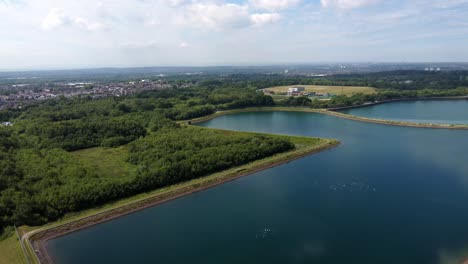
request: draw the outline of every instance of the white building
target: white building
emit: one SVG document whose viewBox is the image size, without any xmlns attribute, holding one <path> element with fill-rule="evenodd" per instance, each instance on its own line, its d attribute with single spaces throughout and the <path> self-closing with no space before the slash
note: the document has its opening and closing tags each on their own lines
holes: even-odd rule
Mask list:
<svg viewBox="0 0 468 264">
<path fill-rule="evenodd" d="M 303 87 L 292 87 L 288 89 L 288 96 L 299 95 L 299 93 L 305 91 L 305 88 Z"/>
</svg>

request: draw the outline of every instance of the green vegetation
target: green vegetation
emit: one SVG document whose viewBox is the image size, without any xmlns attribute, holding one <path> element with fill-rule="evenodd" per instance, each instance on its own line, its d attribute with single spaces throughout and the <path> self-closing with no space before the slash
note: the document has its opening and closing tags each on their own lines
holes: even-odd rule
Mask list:
<svg viewBox="0 0 468 264">
<path fill-rule="evenodd" d="M 71 152 L 71 154 L 81 162 L 85 168 L 95 172 L 99 177 L 112 178 L 121 178 L 131 174 L 135 173 L 137 167 L 127 162 L 128 156 L 128 146 L 121 146 L 116 148 L 98 147 L 92 148 Z"/>
<path fill-rule="evenodd" d="M 263 136 L 251 136 L 239 135 L 235 132 L 215 131 L 200 128 L 183 126 L 174 128 L 164 128 L 153 134 L 135 141 L 125 148 L 113 149 L 94 149 L 71 153 L 59 148 L 37 149 L 22 148 L 10 150 L 10 158 L 7 165 L 13 168 L 3 176 L 0 204 L 3 225 L 19 224 L 38 225 L 56 219 L 65 213 L 89 208 L 112 200 L 151 190 L 212 173 L 218 171 L 243 164 L 294 148 L 293 144 L 286 140 Z M 93 158 L 103 154 L 108 156 L 95 159 Z M 110 167 L 114 167 L 109 171 L 105 171 Z M 96 167 L 96 161 L 101 165 Z"/>
<path fill-rule="evenodd" d="M 293 144 L 284 139 L 276 139 L 265 136 L 241 136 L 233 132 L 221 132 L 181 126 L 172 121 L 208 115 L 217 110 L 249 106 L 272 105 L 272 99 L 252 89 L 233 90 L 229 88 L 216 88 L 208 86 L 189 89 L 150 91 L 132 97 L 95 99 L 83 98 L 50 100 L 38 105 L 32 105 L 21 111 L 3 111 L 13 113 L 13 127 L 0 127 L 0 229 L 15 224 L 39 225 L 58 218 L 67 213 L 97 206 L 110 201 L 152 190 L 243 164 L 294 148 Z"/>
<path fill-rule="evenodd" d="M 353 106 L 362 105 L 366 103 L 398 99 L 414 99 L 432 97 L 464 96 L 468 95 L 468 88 L 456 88 L 458 89 L 442 90 L 431 90 L 427 89 L 410 91 L 384 90 L 379 90 L 379 92 L 374 94 L 364 94 L 360 93 L 349 96 L 341 95 L 335 96 L 328 100 L 312 100 L 306 97 L 289 97 L 285 100 L 278 101 L 276 104 L 286 106 L 292 106 L 309 107 L 318 109 L 325 108 L 331 108 Z"/>
<path fill-rule="evenodd" d="M 395 71 L 390 71 L 363 73 L 341 74 L 336 74 L 327 76 L 311 77 L 301 75 L 265 74 L 241 74 L 233 75 L 226 79 L 224 83 L 228 82 L 233 87 L 246 87 L 248 86 L 260 89 L 271 87 L 295 85 L 299 84 L 306 85 L 337 86 L 347 86 L 370 87 L 381 89 L 406 90 L 419 90 L 424 89 L 441 90 L 454 89 L 460 87 L 468 87 L 468 71 L 445 71 L 435 72 L 412 70 L 397 70 Z"/>
<path fill-rule="evenodd" d="M 0 264 L 26 264 L 26 260 L 23 253 L 15 231 L 10 232 L 5 232 L 5 237 L 2 239 L 0 239 Z"/>
<path fill-rule="evenodd" d="M 246 136 L 235 132 L 210 130 L 193 127 L 183 127 L 176 130 L 169 129 L 137 141 L 130 144 L 129 162 L 139 166 L 137 183 L 140 189 L 145 190 L 197 177 L 243 164 L 295 148 L 293 144 L 288 141 L 260 135 Z"/>
<path fill-rule="evenodd" d="M 468 95 L 468 89 L 464 88 L 456 88 L 458 89 L 438 90 L 432 90 L 428 89 L 409 91 L 381 90 L 376 94 L 356 94 L 349 97 L 345 96 L 335 96 L 330 100 L 326 101 L 316 100 L 312 101 L 310 106 L 314 108 L 327 108 L 340 107 L 360 105 L 370 102 L 374 102 L 397 99 L 412 99 L 432 97 L 462 96 Z"/>
</svg>

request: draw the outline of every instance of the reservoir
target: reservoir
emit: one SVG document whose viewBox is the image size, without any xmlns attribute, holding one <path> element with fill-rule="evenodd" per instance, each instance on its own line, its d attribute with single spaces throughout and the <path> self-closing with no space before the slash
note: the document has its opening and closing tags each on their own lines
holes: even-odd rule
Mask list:
<svg viewBox="0 0 468 264">
<path fill-rule="evenodd" d="M 341 112 L 352 115 L 380 119 L 384 119 L 396 121 L 401 121 L 421 123 L 448 124 L 468 124 L 468 100 L 461 99 L 459 100 L 431 100 L 405 101 L 393 102 L 358 108 L 349 109 L 340 111 Z"/>
<path fill-rule="evenodd" d="M 60 264 L 97 263 L 198 263 L 202 264 L 235 263 L 351 263 L 370 264 L 459 263 L 468 258 L 468 131 L 456 130 L 409 128 L 359 122 L 313 113 L 281 112 L 253 112 L 222 116 L 201 124 L 207 127 L 235 130 L 335 138 L 343 143 L 338 147 L 245 177 L 144 210 L 122 217 L 49 241 L 47 247 L 55 262 Z M 389 107 L 390 104 L 375 107 Z"/>
</svg>

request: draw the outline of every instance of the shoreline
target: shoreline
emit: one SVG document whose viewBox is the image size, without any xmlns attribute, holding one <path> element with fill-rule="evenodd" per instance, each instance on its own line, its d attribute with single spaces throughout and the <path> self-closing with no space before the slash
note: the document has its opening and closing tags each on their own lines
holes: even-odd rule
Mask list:
<svg viewBox="0 0 468 264">
<path fill-rule="evenodd" d="M 170 191 L 157 194 L 126 204 L 87 216 L 72 219 L 62 224 L 54 225 L 30 231 L 23 235 L 22 239 L 27 245 L 29 253 L 33 255 L 36 262 L 43 264 L 54 263 L 47 250 L 47 241 L 62 236 L 91 227 L 98 224 L 142 210 L 198 192 L 214 187 L 227 182 L 231 181 L 277 166 L 338 146 L 340 142 L 336 140 L 328 139 L 320 139 L 323 141 L 316 145 L 310 145 L 297 147 L 293 150 L 278 154 L 240 166 L 216 173 L 187 182 L 175 185 L 179 187 Z M 218 178 L 213 175 L 228 173 Z"/>
<path fill-rule="evenodd" d="M 306 112 L 324 114 L 355 121 L 378 124 L 405 127 L 422 128 L 443 129 L 447 129 L 468 130 L 468 124 L 455 124 L 421 123 L 400 121 L 396 121 L 356 116 L 335 111 L 331 109 L 296 108 L 292 107 L 259 107 L 255 108 L 249 108 L 220 111 L 210 115 L 186 121 L 180 121 L 183 122 L 189 122 L 192 124 L 196 124 L 208 121 L 221 116 L 226 115 L 239 113 L 252 112 Z M 376 104 L 366 104 L 368 105 L 354 106 L 354 108 L 374 105 Z M 446 100 L 457 100 L 462 98 L 457 98 L 444 99 Z M 377 104 L 386 103 L 384 102 L 380 102 Z M 468 99 L 468 96 L 463 98 Z M 432 98 L 425 100 L 431 100 Z"/>
<path fill-rule="evenodd" d="M 395 126 L 406 127 L 420 128 L 441 129 L 449 129 L 464 130 L 468 130 L 468 124 L 464 125 L 465 124 L 447 124 L 425 123 L 420 123 L 400 121 L 395 121 L 383 119 L 380 119 L 364 117 L 351 115 L 329 110 L 321 110 L 320 113 L 329 115 L 345 119 L 357 121 L 361 122 L 379 124 Z"/>
</svg>

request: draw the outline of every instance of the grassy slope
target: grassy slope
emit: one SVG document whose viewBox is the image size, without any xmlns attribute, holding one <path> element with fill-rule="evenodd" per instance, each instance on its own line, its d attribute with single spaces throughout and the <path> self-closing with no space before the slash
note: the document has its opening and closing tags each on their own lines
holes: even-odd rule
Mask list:
<svg viewBox="0 0 468 264">
<path fill-rule="evenodd" d="M 135 166 L 126 162 L 127 157 L 128 155 L 127 150 L 127 146 L 123 146 L 116 148 L 107 148 L 99 147 L 81 150 L 73 152 L 72 153 L 75 157 L 79 159 L 84 165 L 91 168 L 101 177 L 124 177 L 130 175 L 131 171 L 135 169 Z"/>
<path fill-rule="evenodd" d="M 296 145 L 296 149 L 244 165 L 185 182 L 128 198 L 108 203 L 102 206 L 78 212 L 67 214 L 59 221 L 40 227 L 32 227 L 24 226 L 20 228 L 23 233 L 34 230 L 45 230 L 55 226 L 64 224 L 75 221 L 79 219 L 125 206 L 129 206 L 135 203 L 152 197 L 163 196 L 169 196 L 173 193 L 181 192 L 205 185 L 211 184 L 235 177 L 248 172 L 253 171 L 287 160 L 299 157 L 337 144 L 338 142 L 334 140 L 303 137 L 296 137 L 280 135 L 270 135 L 276 137 L 287 138 Z M 87 166 L 89 166 L 96 170 L 103 177 L 125 177 L 134 167 L 126 162 L 127 150 L 125 146 L 117 148 L 104 148 L 100 147 L 77 151 L 72 153 Z M 7 263 L 17 264 L 24 263 L 24 258 L 17 239 L 9 239 L 0 242 L 0 257 L 2 252 L 7 250 L 12 255 Z M 259 134 L 257 133 L 225 131 L 227 133 L 241 133 L 247 135 Z M 16 251 L 8 250 L 13 247 L 19 249 Z"/>
<path fill-rule="evenodd" d="M 367 94 L 372 94 L 376 93 L 376 89 L 371 87 L 363 87 L 341 86 L 329 86 L 307 85 L 291 85 L 289 86 L 281 86 L 266 88 L 266 90 L 273 91 L 276 93 L 287 93 L 289 87 L 294 87 L 298 87 L 296 86 L 304 87 L 306 92 L 310 92 L 329 93 L 337 95 L 345 95 L 350 96 L 354 94 L 360 93 Z"/>
<path fill-rule="evenodd" d="M 26 261 L 22 251 L 21 248 L 20 244 L 15 233 L 13 231 L 9 237 L 5 239 L 0 241 L 0 264 L 26 264 Z"/>
</svg>

